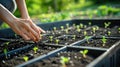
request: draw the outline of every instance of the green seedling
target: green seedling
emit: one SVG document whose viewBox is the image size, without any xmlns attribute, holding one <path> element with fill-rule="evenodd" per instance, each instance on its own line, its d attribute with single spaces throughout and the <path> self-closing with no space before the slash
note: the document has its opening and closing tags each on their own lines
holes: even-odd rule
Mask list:
<svg viewBox="0 0 120 67">
<path fill-rule="evenodd" d="M 40 40 L 43 36 L 43 34 L 40 34 Z"/>
<path fill-rule="evenodd" d="M 107 32 L 109 36 L 111 35 L 111 31 L 109 31 Z"/>
<path fill-rule="evenodd" d="M 90 27 L 92 23 L 91 22 L 87 23 L 89 24 Z"/>
<path fill-rule="evenodd" d="M 24 56 L 23 58 L 25 62 L 27 62 L 29 58 L 30 57 Z"/>
<path fill-rule="evenodd" d="M 89 40 L 90 36 L 85 36 L 85 38 L 88 44 L 89 44 Z"/>
<path fill-rule="evenodd" d="M 53 30 L 56 31 L 58 29 L 55 27 L 53 27 Z"/>
<path fill-rule="evenodd" d="M 17 34 L 13 34 L 15 35 L 15 38 L 17 38 Z"/>
<path fill-rule="evenodd" d="M 56 44 L 58 44 L 60 40 L 58 39 L 55 40 Z"/>
<path fill-rule="evenodd" d="M 62 26 L 60 27 L 62 31 L 64 30 L 64 26 Z"/>
<path fill-rule="evenodd" d="M 106 23 L 105 21 L 104 26 L 105 24 L 105 28 L 108 28 L 111 23 L 111 22 Z"/>
<path fill-rule="evenodd" d="M 71 58 L 67 57 L 61 56 L 60 61 L 62 65 L 62 67 L 67 67 L 66 64 L 69 63 L 70 59 Z"/>
<path fill-rule="evenodd" d="M 49 36 L 51 43 L 53 40 L 53 36 Z"/>
<path fill-rule="evenodd" d="M 102 42 L 103 42 L 102 46 L 106 46 L 105 45 L 107 41 L 107 38 L 106 40 L 105 36 L 102 37 Z"/>
<path fill-rule="evenodd" d="M 65 33 L 68 34 L 68 29 L 65 29 Z"/>
<path fill-rule="evenodd" d="M 5 42 L 6 46 L 7 45 L 11 42 Z"/>
<path fill-rule="evenodd" d="M 83 33 L 85 37 L 87 34 L 87 32 L 85 31 Z"/>
<path fill-rule="evenodd" d="M 69 24 L 67 22 L 66 26 L 68 30 L 69 27 Z"/>
<path fill-rule="evenodd" d="M 76 29 L 80 29 L 80 26 L 78 25 L 77 24 Z"/>
<path fill-rule="evenodd" d="M 81 30 L 82 29 L 77 29 L 77 32 L 80 32 Z"/>
<path fill-rule="evenodd" d="M 97 32 L 96 31 L 96 28 L 94 26 L 92 29 L 93 33 Z"/>
<path fill-rule="evenodd" d="M 88 57 L 86 56 L 88 52 L 88 50 L 84 50 L 79 52 L 82 54 L 83 58 L 84 58 Z"/>
<path fill-rule="evenodd" d="M 35 46 L 33 49 L 35 54 L 36 52 L 37 54 L 38 49 L 39 48 Z"/>
<path fill-rule="evenodd" d="M 83 28 L 84 26 L 81 22 L 80 24 L 80 28 Z"/>
<path fill-rule="evenodd" d="M 75 40 L 76 39 L 76 35 L 73 35 L 73 38 L 71 39 Z"/>
<path fill-rule="evenodd" d="M 95 26 L 96 30 L 99 30 L 99 27 L 97 26 Z"/>
<path fill-rule="evenodd" d="M 8 52 L 6 48 L 3 50 L 5 55 L 6 59 L 8 58 L 7 55 Z"/>
</svg>

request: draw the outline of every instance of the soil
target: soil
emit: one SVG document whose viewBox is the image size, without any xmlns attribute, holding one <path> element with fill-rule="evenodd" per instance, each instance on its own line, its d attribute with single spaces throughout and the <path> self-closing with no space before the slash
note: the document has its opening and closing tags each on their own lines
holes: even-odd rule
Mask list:
<svg viewBox="0 0 120 67">
<path fill-rule="evenodd" d="M 37 62 L 33 64 L 28 65 L 27 67 L 65 67 L 63 66 L 62 66 L 61 62 L 59 61 L 61 61 L 60 57 L 62 56 L 70 58 L 69 62 L 67 64 L 66 62 L 66 67 L 79 67 L 77 66 L 82 67 L 84 67 L 88 64 L 94 60 L 94 58 L 89 55 L 85 55 L 88 57 L 84 58 L 80 52 L 76 52 L 72 51 L 73 52 L 63 52 L 57 53 L 57 55 L 56 56 L 51 58 L 51 57 L 47 59 L 40 61 L 42 62 Z"/>
<path fill-rule="evenodd" d="M 31 49 L 22 51 L 17 54 L 13 56 L 8 55 L 8 56 L 7 60 L 5 57 L 2 61 L 1 59 L 0 66 L 1 67 L 14 67 L 14 66 L 25 62 L 23 58 L 25 56 L 29 57 L 29 60 L 33 59 L 44 54 L 46 54 L 51 51 L 59 48 L 59 47 L 48 46 L 42 45 L 39 44 L 39 46 L 37 45 L 39 49 L 38 48 L 37 53 L 34 52 L 32 48 Z M 36 45 L 35 43 L 34 45 Z"/>
<path fill-rule="evenodd" d="M 108 38 L 106 42 L 103 46 L 103 43 L 101 39 L 91 39 L 91 40 L 87 42 L 87 41 L 79 45 L 80 46 L 85 46 L 94 47 L 105 48 L 109 48 L 113 45 L 118 41 L 120 40 L 109 39 Z"/>
</svg>

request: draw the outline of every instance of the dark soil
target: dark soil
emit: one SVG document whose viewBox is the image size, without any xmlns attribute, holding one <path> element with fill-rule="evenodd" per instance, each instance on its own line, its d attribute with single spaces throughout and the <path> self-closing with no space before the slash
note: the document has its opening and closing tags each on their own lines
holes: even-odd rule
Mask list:
<svg viewBox="0 0 120 67">
<path fill-rule="evenodd" d="M 118 40 L 111 39 L 107 39 L 106 43 L 105 43 L 103 47 L 103 43 L 101 39 L 91 39 L 91 40 L 87 42 L 87 41 L 79 45 L 81 46 L 85 46 L 94 47 L 105 48 L 109 48 L 117 42 Z"/>
<path fill-rule="evenodd" d="M 81 53 L 80 55 L 80 52 L 76 52 L 72 51 L 74 52 L 61 52 L 57 54 L 57 56 L 40 61 L 42 62 L 37 62 L 33 64 L 28 65 L 27 67 L 62 67 L 62 65 L 60 61 L 61 60 L 60 57 L 62 56 L 71 58 L 70 59 L 70 60 L 67 64 L 66 62 L 66 67 L 79 67 L 77 66 L 82 67 L 84 67 L 88 64 L 94 60 L 94 58 L 88 55 L 86 56 L 88 57 L 84 58 Z"/>
<path fill-rule="evenodd" d="M 29 61 L 31 59 L 33 59 L 44 54 L 46 54 L 51 51 L 56 49 L 60 47 L 47 46 L 43 45 L 38 45 L 40 46 L 37 45 L 39 49 L 38 48 L 37 53 L 34 52 L 32 48 L 31 49 L 27 51 L 27 49 L 23 51 L 22 51 L 19 53 L 13 56 L 8 55 L 8 56 L 7 60 L 6 58 L 3 60 L 1 60 L 0 65 L 0 67 L 14 67 L 14 66 L 25 62 L 23 58 L 25 56 L 29 57 Z M 36 45 L 35 43 L 34 45 Z"/>
</svg>

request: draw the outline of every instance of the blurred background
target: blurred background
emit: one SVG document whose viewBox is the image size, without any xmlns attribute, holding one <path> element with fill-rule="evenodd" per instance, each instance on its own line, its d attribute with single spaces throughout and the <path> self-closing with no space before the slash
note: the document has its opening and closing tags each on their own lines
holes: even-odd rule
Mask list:
<svg viewBox="0 0 120 67">
<path fill-rule="evenodd" d="M 58 21 L 64 20 L 79 19 L 119 19 L 120 17 L 120 0 L 26 0 L 26 4 L 27 4 L 28 11 L 32 19 L 35 23 L 44 23 Z M 19 14 L 18 8 L 14 14 L 15 16 L 20 17 L 20 12 Z M 9 26 L 4 23 L 1 27 L 1 28 L 5 28 Z"/>
</svg>

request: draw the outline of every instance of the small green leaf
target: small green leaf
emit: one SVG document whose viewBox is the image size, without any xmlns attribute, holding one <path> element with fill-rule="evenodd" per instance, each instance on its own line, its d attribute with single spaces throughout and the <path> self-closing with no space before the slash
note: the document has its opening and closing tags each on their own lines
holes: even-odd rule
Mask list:
<svg viewBox="0 0 120 67">
<path fill-rule="evenodd" d="M 27 62 L 29 58 L 26 56 L 23 57 L 23 58 L 25 62 Z"/>
<path fill-rule="evenodd" d="M 60 62 L 63 64 L 68 63 L 70 60 L 70 58 L 68 57 L 61 56 L 61 58 Z"/>
</svg>

